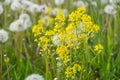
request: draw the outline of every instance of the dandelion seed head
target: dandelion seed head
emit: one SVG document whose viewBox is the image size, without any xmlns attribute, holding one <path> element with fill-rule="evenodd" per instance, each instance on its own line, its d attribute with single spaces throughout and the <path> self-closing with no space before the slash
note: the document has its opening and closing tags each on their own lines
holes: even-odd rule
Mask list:
<svg viewBox="0 0 120 80">
<path fill-rule="evenodd" d="M 54 80 L 58 80 L 58 78 L 54 78 Z"/>
<path fill-rule="evenodd" d="M 106 4 L 110 1 L 107 0 L 100 0 L 101 4 Z"/>
<path fill-rule="evenodd" d="M 1 2 L 0 3 L 0 16 L 2 14 L 4 10 Z"/>
<path fill-rule="evenodd" d="M 82 1 L 75 1 L 77 2 L 73 2 L 73 5 L 76 7 L 82 7 L 87 8 L 88 4 Z"/>
<path fill-rule="evenodd" d="M 19 17 L 19 19 L 21 19 L 25 21 L 29 21 L 30 20 L 30 16 L 28 14 L 24 13 L 22 13 Z"/>
<path fill-rule="evenodd" d="M 56 0 L 53 2 L 57 5 L 61 5 L 64 4 L 64 0 Z"/>
<path fill-rule="evenodd" d="M 114 6 L 113 5 L 109 5 L 109 4 L 105 6 L 104 11 L 107 15 L 108 14 L 115 15 L 117 12 Z"/>
<path fill-rule="evenodd" d="M 21 1 L 15 1 L 11 3 L 11 8 L 13 11 L 18 10 L 22 8 L 22 6 L 20 2 Z"/>
<path fill-rule="evenodd" d="M 96 1 L 92 1 L 91 4 L 92 5 L 95 7 L 97 7 L 97 2 Z"/>
<path fill-rule="evenodd" d="M 8 39 L 8 32 L 2 29 L 0 31 L 0 43 L 5 43 Z"/>
<path fill-rule="evenodd" d="M 46 5 L 42 5 L 35 4 L 31 5 L 28 9 L 28 11 L 33 12 L 31 13 L 39 12 L 43 12 L 45 9 Z"/>
<path fill-rule="evenodd" d="M 9 29 L 10 30 L 14 32 L 24 31 L 25 30 L 29 28 L 30 26 L 31 28 L 32 23 L 30 19 L 30 16 L 28 14 L 24 13 L 22 13 L 19 17 L 19 18 L 20 19 L 16 20 L 10 24 Z"/>
<path fill-rule="evenodd" d="M 44 79 L 41 75 L 37 74 L 32 74 L 28 76 L 25 80 L 44 80 Z"/>
<path fill-rule="evenodd" d="M 14 0 L 4 0 L 4 4 L 6 5 L 10 5 L 13 1 Z"/>
<path fill-rule="evenodd" d="M 57 34 L 53 36 L 53 44 L 57 46 L 61 45 L 59 43 L 59 35 Z"/>
<path fill-rule="evenodd" d="M 120 0 L 110 0 L 108 1 L 112 4 L 120 3 Z"/>
</svg>

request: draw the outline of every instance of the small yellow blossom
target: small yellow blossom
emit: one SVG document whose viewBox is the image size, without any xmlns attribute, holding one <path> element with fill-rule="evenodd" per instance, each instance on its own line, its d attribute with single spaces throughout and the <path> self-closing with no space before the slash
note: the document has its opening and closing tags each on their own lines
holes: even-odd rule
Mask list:
<svg viewBox="0 0 120 80">
<path fill-rule="evenodd" d="M 59 54 L 66 54 L 68 52 L 68 48 L 66 46 L 62 45 L 56 49 L 56 53 Z"/>
<path fill-rule="evenodd" d="M 60 22 L 64 22 L 65 20 L 65 16 L 61 14 L 62 15 L 57 15 L 55 19 L 56 21 Z"/>
<path fill-rule="evenodd" d="M 9 57 L 5 57 L 4 60 L 6 63 L 9 63 L 10 60 Z"/>
<path fill-rule="evenodd" d="M 65 74 L 67 78 L 71 78 L 74 79 L 74 76 L 76 73 L 81 71 L 81 66 L 79 64 L 75 64 L 72 66 L 68 66 L 66 69 Z"/>
<path fill-rule="evenodd" d="M 45 35 L 51 36 L 55 34 L 56 33 L 52 30 L 47 30 L 49 31 L 46 31 Z"/>
<path fill-rule="evenodd" d="M 100 44 L 96 45 L 95 45 L 94 49 L 97 53 L 101 53 L 103 49 L 103 46 Z"/>
<path fill-rule="evenodd" d="M 44 30 L 42 26 L 34 25 L 32 29 L 33 34 L 34 32 L 34 37 L 35 37 L 39 35 L 43 32 L 44 32 Z"/>
</svg>

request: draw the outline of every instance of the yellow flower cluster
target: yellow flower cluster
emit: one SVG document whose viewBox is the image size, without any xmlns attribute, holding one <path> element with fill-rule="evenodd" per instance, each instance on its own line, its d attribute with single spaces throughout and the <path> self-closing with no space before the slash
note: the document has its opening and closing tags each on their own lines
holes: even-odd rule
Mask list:
<svg viewBox="0 0 120 80">
<path fill-rule="evenodd" d="M 75 64 L 71 67 L 70 65 L 69 67 L 69 63 L 76 63 L 72 58 L 76 57 L 75 56 L 75 55 L 79 55 L 73 51 L 76 51 L 78 49 L 82 51 L 82 47 L 80 46 L 83 46 L 82 43 L 86 43 L 88 39 L 94 36 L 96 32 L 98 32 L 100 28 L 99 27 L 99 26 L 93 23 L 90 16 L 86 14 L 86 9 L 82 7 L 81 7 L 71 13 L 68 18 L 64 18 L 66 17 L 62 14 L 62 10 L 59 10 L 59 14 L 53 19 L 52 17 L 49 21 L 52 26 L 50 26 L 50 25 L 46 27 L 45 24 L 45 22 L 41 20 L 39 20 L 37 25 L 33 26 L 33 30 L 31 31 L 34 33 L 35 41 L 39 44 L 37 45 L 45 51 L 43 52 L 47 52 L 44 50 L 55 49 L 52 51 L 55 51 L 57 55 L 60 59 L 60 63 L 64 65 L 65 63 L 68 66 L 65 73 L 67 78 L 71 78 L 74 77 L 75 74 L 81 70 L 81 68 L 79 64 Z M 58 46 L 54 46 L 54 48 L 49 48 L 50 45 L 53 45 L 53 37 L 55 42 L 60 44 Z M 99 52 L 103 49 L 100 45 L 95 47 L 95 51 Z M 56 38 L 55 35 L 58 35 Z"/>
<path fill-rule="evenodd" d="M 69 21 L 74 22 L 80 23 L 79 22 L 81 17 L 86 11 L 86 9 L 82 7 L 79 8 L 71 13 L 69 16 Z"/>
<path fill-rule="evenodd" d="M 34 33 L 35 40 L 40 48 L 42 48 L 43 51 L 47 50 L 51 37 L 49 36 L 52 36 L 56 33 L 52 30 L 48 30 L 44 29 L 47 28 L 45 26 L 45 22 L 43 20 L 39 20 L 37 25 L 34 25 L 32 31 L 33 35 Z"/>
<path fill-rule="evenodd" d="M 101 53 L 102 49 L 103 51 L 103 46 L 100 44 L 96 45 L 95 45 L 94 49 L 97 53 Z"/>
<path fill-rule="evenodd" d="M 70 66 L 67 67 L 65 72 L 66 78 L 70 78 L 70 79 L 74 80 L 75 76 L 77 72 L 80 72 L 81 68 L 82 67 L 78 64 L 74 64 L 72 67 Z"/>
<path fill-rule="evenodd" d="M 56 49 L 56 54 L 58 54 L 62 62 L 65 64 L 69 61 L 68 48 L 66 46 L 62 45 Z"/>
<path fill-rule="evenodd" d="M 99 26 L 93 23 L 90 16 L 86 14 L 86 9 L 84 8 L 80 8 L 82 7 L 79 8 L 73 12 L 69 15 L 69 21 L 74 23 L 76 25 L 74 26 L 81 27 L 80 25 L 81 23 L 83 27 L 82 30 L 83 33 L 86 33 L 86 35 L 91 36 L 89 35 L 95 33 L 93 32 L 98 32 L 100 28 L 99 27 Z"/>
</svg>

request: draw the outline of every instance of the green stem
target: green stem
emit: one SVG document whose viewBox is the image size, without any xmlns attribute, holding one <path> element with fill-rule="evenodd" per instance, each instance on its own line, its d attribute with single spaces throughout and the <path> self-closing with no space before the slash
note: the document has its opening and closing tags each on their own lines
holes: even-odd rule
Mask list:
<svg viewBox="0 0 120 80">
<path fill-rule="evenodd" d="M 0 43 L 0 80 L 2 80 L 2 47 Z"/>
<path fill-rule="evenodd" d="M 46 65 L 46 80 L 49 80 L 48 74 L 49 76 L 48 71 L 49 71 L 48 66 L 49 68 L 47 57 L 45 57 Z"/>
<path fill-rule="evenodd" d="M 10 76 L 9 71 L 8 62 L 7 64 L 7 70 L 8 76 L 8 80 L 10 80 Z"/>
</svg>

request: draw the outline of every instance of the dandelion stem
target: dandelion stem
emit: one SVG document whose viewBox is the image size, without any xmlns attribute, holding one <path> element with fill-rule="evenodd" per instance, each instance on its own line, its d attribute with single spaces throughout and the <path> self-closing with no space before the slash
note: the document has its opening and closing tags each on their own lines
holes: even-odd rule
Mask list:
<svg viewBox="0 0 120 80">
<path fill-rule="evenodd" d="M 1 48 L 2 48 L 0 43 L 0 79 L 1 80 L 2 80 L 2 49 Z"/>
<path fill-rule="evenodd" d="M 10 76 L 8 68 L 8 63 L 7 65 L 7 70 L 8 76 L 8 80 L 10 80 Z"/>
</svg>

